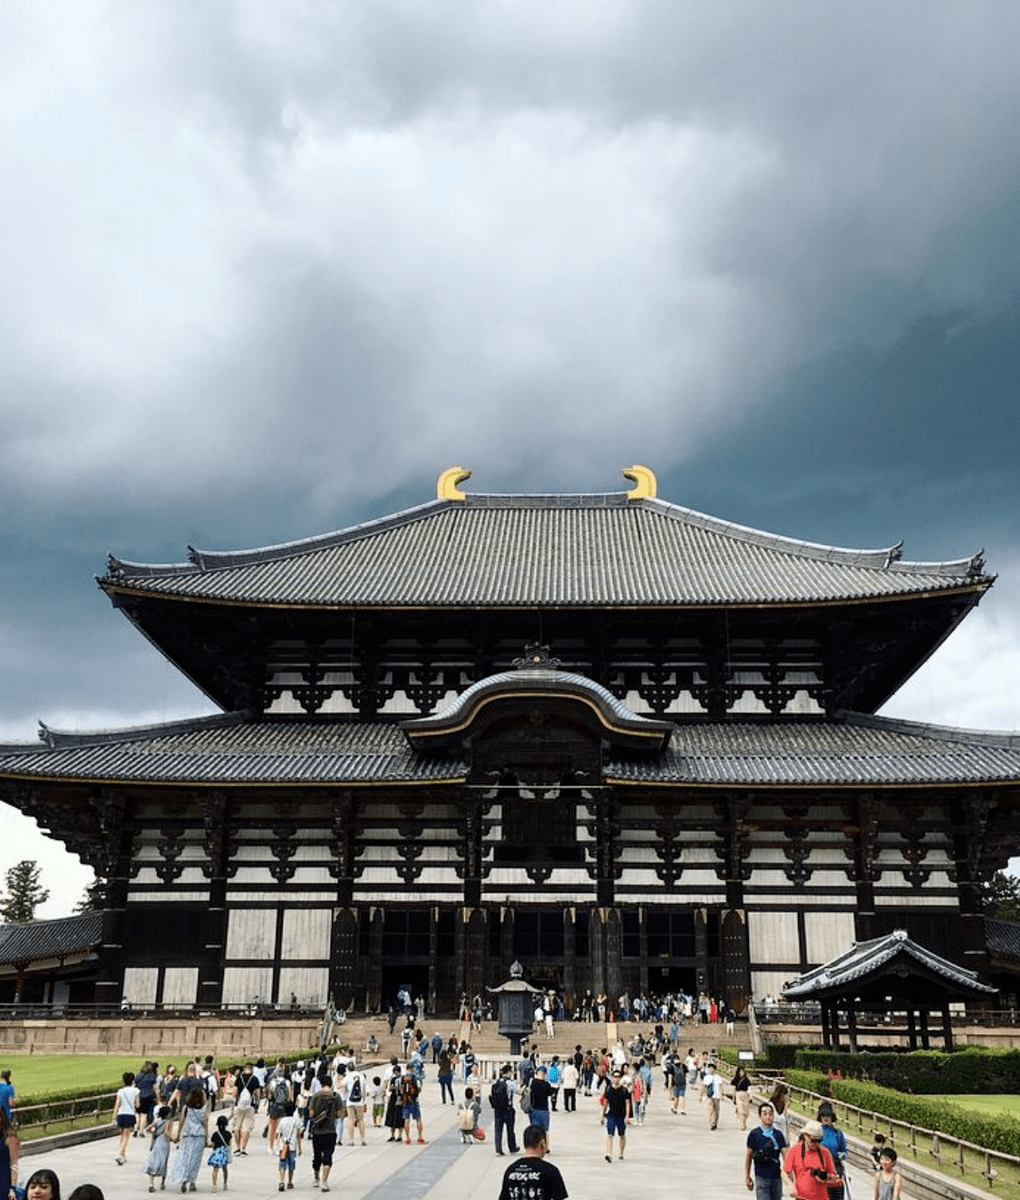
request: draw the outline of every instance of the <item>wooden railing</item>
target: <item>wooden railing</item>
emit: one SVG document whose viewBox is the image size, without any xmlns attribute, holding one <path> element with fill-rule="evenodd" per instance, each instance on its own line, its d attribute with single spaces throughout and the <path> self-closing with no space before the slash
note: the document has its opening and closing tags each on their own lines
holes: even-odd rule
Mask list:
<svg viewBox="0 0 1020 1200">
<path fill-rule="evenodd" d="M 964 1180 L 968 1173 L 983 1177 L 989 1189 L 999 1180 L 1020 1184 L 1020 1157 L 988 1149 L 936 1130 L 931 1130 L 790 1085 L 791 1096 L 810 1111 L 814 1111 L 823 1100 L 831 1104 L 836 1111 L 845 1134 L 851 1127 L 873 1139 L 875 1132 L 882 1132 L 900 1157 L 900 1165 L 904 1165 L 904 1150 L 908 1150 L 916 1164 L 919 1155 L 932 1161 L 944 1174 L 956 1169 Z M 1008 1169 L 1011 1173 L 1010 1177 L 1002 1173 Z"/>
</svg>

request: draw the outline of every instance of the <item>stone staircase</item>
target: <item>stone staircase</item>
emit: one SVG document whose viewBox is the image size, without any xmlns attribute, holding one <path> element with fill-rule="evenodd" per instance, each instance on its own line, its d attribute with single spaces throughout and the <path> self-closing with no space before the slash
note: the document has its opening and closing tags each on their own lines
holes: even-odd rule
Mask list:
<svg viewBox="0 0 1020 1200">
<path fill-rule="evenodd" d="M 621 1039 L 626 1048 L 637 1034 L 648 1035 L 653 1032 L 655 1022 L 624 1022 L 610 1024 L 564 1021 L 555 1023 L 553 1039 L 547 1038 L 543 1028 L 533 1035 L 532 1044 L 546 1061 L 556 1054 L 562 1057 L 573 1053 L 578 1044 L 583 1050 L 611 1048 Z M 481 1029 L 474 1029 L 452 1017 L 427 1017 L 419 1025 L 429 1039 L 438 1031 L 446 1042 L 454 1032 L 459 1039 L 468 1041 L 476 1055 L 482 1058 L 509 1058 L 509 1040 L 498 1033 L 497 1021 L 483 1022 Z M 358 1058 L 365 1058 L 368 1038 L 374 1034 L 379 1043 L 379 1052 L 370 1058 L 384 1063 L 391 1056 L 402 1059 L 401 1022 L 391 1036 L 385 1016 L 365 1017 L 349 1017 L 340 1031 L 340 1040 L 349 1045 Z M 738 1021 L 731 1036 L 723 1024 L 701 1024 L 691 1021 L 684 1026 L 680 1035 L 680 1049 L 685 1053 L 690 1046 L 700 1053 L 728 1046 L 741 1050 L 750 1049 L 751 1044 L 747 1021 Z M 426 1057 L 426 1063 L 432 1063 L 431 1049 Z"/>
</svg>

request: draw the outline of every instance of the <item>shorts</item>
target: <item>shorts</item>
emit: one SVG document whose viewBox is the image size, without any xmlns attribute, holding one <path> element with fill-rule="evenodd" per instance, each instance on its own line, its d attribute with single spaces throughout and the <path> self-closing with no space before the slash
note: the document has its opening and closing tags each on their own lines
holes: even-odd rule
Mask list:
<svg viewBox="0 0 1020 1200">
<path fill-rule="evenodd" d="M 549 1131 L 550 1120 L 549 1111 L 545 1109 L 539 1110 L 533 1108 L 529 1116 L 530 1123 L 540 1128 L 545 1131 Z"/>
<path fill-rule="evenodd" d="M 255 1118 L 255 1108 L 252 1106 L 244 1108 L 235 1108 L 233 1112 L 233 1129 L 238 1132 L 246 1131 L 250 1132 L 254 1128 Z"/>
<path fill-rule="evenodd" d="M 421 1112 L 419 1103 L 416 1101 L 402 1106 L 402 1115 L 405 1122 L 412 1120 L 421 1120 Z"/>
<path fill-rule="evenodd" d="M 280 1154 L 278 1161 L 278 1167 L 281 1172 L 285 1171 L 294 1172 L 296 1163 L 294 1149 L 288 1148 L 286 1155 Z"/>
<path fill-rule="evenodd" d="M 674 1084 L 672 1090 L 674 1097 L 679 1098 L 684 1097 L 686 1092 L 686 1083 L 682 1084 Z"/>
<path fill-rule="evenodd" d="M 626 1136 L 626 1118 L 617 1116 L 608 1116 L 606 1119 L 606 1127 L 607 1135 L 611 1137 L 615 1134 L 622 1138 Z"/>
<path fill-rule="evenodd" d="M 151 1117 L 155 1108 L 156 1098 L 154 1094 L 148 1096 L 139 1098 L 139 1112 L 148 1117 Z"/>
<path fill-rule="evenodd" d="M 130 1129 L 135 1127 L 136 1123 L 136 1116 L 131 1114 L 118 1114 L 116 1118 L 116 1123 L 119 1128 L 124 1129 Z"/>
</svg>

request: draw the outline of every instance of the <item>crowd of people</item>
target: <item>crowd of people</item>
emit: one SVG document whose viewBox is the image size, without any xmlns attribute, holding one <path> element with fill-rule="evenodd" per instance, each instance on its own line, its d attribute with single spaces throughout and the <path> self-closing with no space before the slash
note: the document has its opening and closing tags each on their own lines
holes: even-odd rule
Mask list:
<svg viewBox="0 0 1020 1200">
<path fill-rule="evenodd" d="M 118 1133 L 116 1165 L 126 1165 L 134 1139 L 143 1139 L 145 1155 L 141 1168 L 150 1190 L 196 1192 L 203 1167 L 208 1167 L 210 1191 L 229 1190 L 231 1163 L 259 1148 L 270 1157 L 278 1191 L 293 1190 L 299 1156 L 310 1153 L 312 1187 L 328 1193 L 336 1148 L 366 1144 L 369 1129 L 385 1130 L 388 1144 L 426 1145 L 425 1102 L 454 1105 L 462 1142 L 473 1145 L 486 1139 L 484 1126 L 490 1113 L 495 1155 L 521 1155 L 505 1171 L 500 1200 L 560 1200 L 568 1194 L 561 1174 L 550 1162 L 554 1115 L 577 1113 L 579 1095 L 604 1128 L 605 1163 L 626 1161 L 629 1135 L 644 1124 L 653 1095 L 662 1089 L 661 1111 L 687 1118 L 694 1100 L 710 1130 L 718 1129 L 724 1100 L 732 1100 L 736 1127 L 746 1132 L 751 1113 L 751 1080 L 743 1065 L 723 1075 L 714 1051 L 683 1050 L 662 1030 L 636 1041 L 647 1053 L 632 1053 L 635 1043 L 543 1055 L 541 1038 L 525 1045 L 519 1059 L 501 1065 L 494 1078 L 485 1078 L 463 1029 L 426 1035 L 413 1009 L 400 1036 L 401 1058 L 364 1070 L 347 1054 L 320 1055 L 306 1061 L 245 1061 L 221 1072 L 211 1055 L 196 1057 L 181 1070 L 146 1060 L 137 1073 L 125 1073 L 112 1110 Z M 758 1125 L 747 1132 L 743 1180 L 757 1200 L 782 1200 L 783 1189 L 798 1200 L 849 1200 L 846 1185 L 847 1144 L 831 1104 L 823 1103 L 792 1145 L 788 1134 L 789 1096 L 781 1082 L 757 1108 Z M 51 1171 L 34 1171 L 23 1192 L 18 1187 L 18 1145 L 15 1116 L 16 1096 L 9 1069 L 0 1071 L 0 1200 L 60 1200 L 59 1183 Z M 874 1200 L 900 1200 L 902 1185 L 894 1151 L 879 1134 L 874 1144 Z M 79 1187 L 70 1200 L 102 1200 L 102 1194 L 84 1194 Z M 431 1055 L 435 1084 L 427 1084 L 427 1061 Z"/>
</svg>

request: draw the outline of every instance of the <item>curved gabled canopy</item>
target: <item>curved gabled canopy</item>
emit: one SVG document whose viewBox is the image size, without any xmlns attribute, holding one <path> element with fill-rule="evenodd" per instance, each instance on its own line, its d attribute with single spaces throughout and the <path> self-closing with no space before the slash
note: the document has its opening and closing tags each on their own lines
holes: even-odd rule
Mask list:
<svg viewBox="0 0 1020 1200">
<path fill-rule="evenodd" d="M 578 708 L 584 722 L 604 741 L 615 749 L 644 750 L 656 754 L 667 748 L 674 726 L 672 722 L 649 719 L 632 712 L 606 689 L 584 676 L 556 670 L 545 656 L 536 651 L 533 666 L 522 665 L 519 669 L 490 676 L 469 687 L 442 712 L 401 724 L 411 746 L 418 750 L 441 749 L 460 750 L 500 720 L 502 710 L 520 711 L 520 707 L 555 698 L 561 709 Z"/>
<path fill-rule="evenodd" d="M 996 993 L 996 989 L 980 982 L 976 973 L 940 957 L 909 938 L 905 930 L 896 930 L 886 936 L 859 943 L 843 954 L 786 985 L 783 990 L 784 998 L 793 1001 L 855 1001 L 884 1003 L 887 997 L 935 1009 L 952 1000 L 983 1000 Z"/>
</svg>

